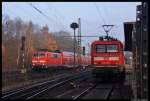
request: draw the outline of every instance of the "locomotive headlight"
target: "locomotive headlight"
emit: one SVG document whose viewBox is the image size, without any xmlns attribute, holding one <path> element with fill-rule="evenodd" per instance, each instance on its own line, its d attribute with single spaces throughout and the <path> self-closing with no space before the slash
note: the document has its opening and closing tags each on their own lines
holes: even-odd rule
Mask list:
<svg viewBox="0 0 150 101">
<path fill-rule="evenodd" d="M 104 60 L 104 57 L 94 57 L 94 60 Z"/>
<path fill-rule="evenodd" d="M 109 57 L 109 60 L 119 60 L 119 57 Z"/>
</svg>

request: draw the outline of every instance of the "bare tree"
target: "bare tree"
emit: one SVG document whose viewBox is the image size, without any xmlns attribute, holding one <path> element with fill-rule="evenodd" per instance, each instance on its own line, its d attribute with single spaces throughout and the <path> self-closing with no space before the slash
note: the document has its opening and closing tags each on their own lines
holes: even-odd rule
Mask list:
<svg viewBox="0 0 150 101">
<path fill-rule="evenodd" d="M 74 48 L 74 43 L 73 45 L 74 42 L 73 37 L 72 39 L 71 34 L 65 31 L 61 31 L 59 32 L 54 32 L 53 35 L 56 40 L 58 44 L 58 48 L 59 46 L 60 50 L 69 51 L 73 52 L 74 50 L 73 46 Z"/>
<path fill-rule="evenodd" d="M 7 20 L 6 23 L 5 28 L 6 26 L 6 32 L 7 40 L 14 36 L 15 34 L 15 30 L 14 21 L 12 20 Z"/>
<path fill-rule="evenodd" d="M 22 23 L 24 22 L 19 18 L 15 18 L 15 29 L 16 33 L 15 31 L 16 35 L 15 35 L 17 39 L 21 38 L 22 34 L 21 36 L 22 33 L 21 33 L 23 25 Z"/>
<path fill-rule="evenodd" d="M 29 23 L 25 22 L 20 18 L 10 19 L 9 16 L 5 15 L 3 15 L 2 22 L 2 60 L 3 64 L 2 67 L 9 68 L 16 68 L 18 64 L 19 69 L 21 67 L 22 57 L 21 59 L 22 55 L 20 50 L 21 42 L 21 36 L 25 36 L 26 37 L 25 50 L 26 53 L 25 54 L 26 65 L 28 68 L 31 63 L 31 61 L 32 51 L 38 49 L 45 49 L 56 50 L 73 51 L 73 45 L 74 41 L 70 33 L 65 31 L 53 32 L 49 32 L 49 29 L 47 25 L 42 27 L 37 24 L 33 24 L 32 22 Z M 68 37 L 63 37 L 65 36 L 70 36 Z"/>
</svg>

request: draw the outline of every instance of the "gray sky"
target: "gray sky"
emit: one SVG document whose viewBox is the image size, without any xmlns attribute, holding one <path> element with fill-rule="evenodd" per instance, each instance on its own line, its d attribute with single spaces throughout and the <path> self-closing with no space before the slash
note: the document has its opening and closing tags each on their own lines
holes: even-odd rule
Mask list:
<svg viewBox="0 0 150 101">
<path fill-rule="evenodd" d="M 70 27 L 71 22 L 77 22 L 79 17 L 81 18 L 81 27 L 82 32 L 81 34 L 86 36 L 90 35 L 105 35 L 104 31 L 103 30 L 100 26 L 104 24 L 113 24 L 117 26 L 112 29 L 110 35 L 115 37 L 122 41 L 123 42 L 124 41 L 124 37 L 123 22 L 128 22 L 137 20 L 136 19 L 136 6 L 142 4 L 139 2 L 3 2 L 2 5 L 2 14 L 6 14 L 10 16 L 10 18 L 14 19 L 16 17 L 20 17 L 22 20 L 27 21 L 31 21 L 42 26 L 46 24 L 49 26 L 50 32 L 53 31 L 65 30 L 69 32 L 73 35 L 73 31 Z M 97 37 L 85 37 L 87 38 L 82 38 L 82 43 L 87 46 L 87 43 L 90 43 L 95 40 L 99 38 Z M 47 16 L 50 18 L 48 19 L 46 18 L 34 9 L 30 4 L 31 3 L 39 9 Z M 98 11 L 99 8 L 99 13 Z"/>
</svg>

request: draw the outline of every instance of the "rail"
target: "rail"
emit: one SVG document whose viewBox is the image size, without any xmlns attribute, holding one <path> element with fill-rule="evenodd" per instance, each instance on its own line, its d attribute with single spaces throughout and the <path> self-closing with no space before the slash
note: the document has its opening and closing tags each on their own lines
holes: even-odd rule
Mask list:
<svg viewBox="0 0 150 101">
<path fill-rule="evenodd" d="M 9 92 L 2 95 L 2 98 L 21 98 L 19 97 L 24 98 L 30 99 L 33 98 L 38 95 L 48 90 L 63 84 L 71 80 L 76 79 L 89 74 L 90 71 L 88 69 L 87 71 L 83 71 L 79 73 L 72 74 L 68 76 L 65 76 L 60 78 L 60 77 L 53 80 L 47 81 L 32 85 L 32 86 L 26 88 L 22 88 L 12 91 Z M 52 84 L 51 85 L 51 86 L 48 85 Z"/>
</svg>

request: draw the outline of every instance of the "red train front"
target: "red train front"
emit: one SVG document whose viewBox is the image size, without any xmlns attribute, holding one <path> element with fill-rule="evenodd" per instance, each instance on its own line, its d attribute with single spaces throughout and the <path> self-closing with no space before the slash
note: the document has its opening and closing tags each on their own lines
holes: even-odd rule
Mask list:
<svg viewBox="0 0 150 101">
<path fill-rule="evenodd" d="M 46 68 L 54 66 L 52 67 L 55 67 L 59 65 L 57 64 L 61 65 L 62 63 L 62 55 L 61 54 L 63 53 L 58 52 L 54 52 L 42 50 L 37 50 L 39 51 L 34 51 L 32 55 L 32 68 L 40 69 L 41 68 Z"/>
<path fill-rule="evenodd" d="M 100 77 L 105 76 L 106 78 L 106 76 L 110 77 L 111 76 L 109 75 L 114 76 L 116 73 L 118 77 L 124 79 L 125 75 L 125 69 L 123 65 L 124 63 L 123 46 L 123 45 L 119 40 L 109 37 L 105 38 L 101 37 L 100 40 L 94 41 L 91 45 L 91 62 L 94 69 L 93 72 L 94 76 L 98 76 Z"/>
</svg>

